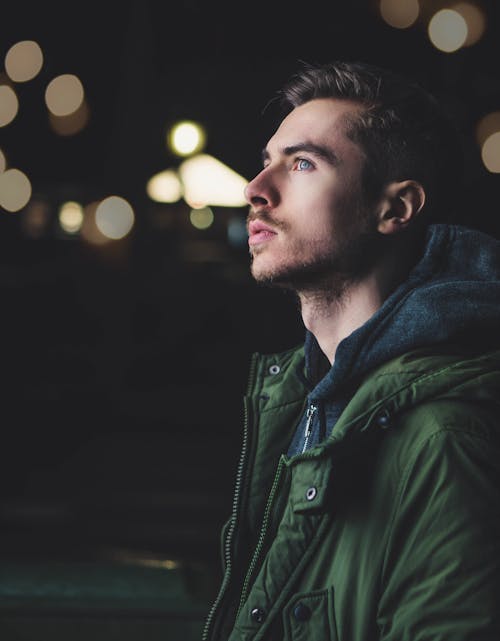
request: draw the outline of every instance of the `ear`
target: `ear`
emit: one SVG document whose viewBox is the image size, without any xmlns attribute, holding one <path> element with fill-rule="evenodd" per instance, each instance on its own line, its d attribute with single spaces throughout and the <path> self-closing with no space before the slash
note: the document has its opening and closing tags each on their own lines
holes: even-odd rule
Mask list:
<svg viewBox="0 0 500 641">
<path fill-rule="evenodd" d="M 421 183 L 411 180 L 390 183 L 385 189 L 379 205 L 378 218 L 378 232 L 389 235 L 399 232 L 408 227 L 422 209 L 425 203 L 426 195 Z"/>
</svg>

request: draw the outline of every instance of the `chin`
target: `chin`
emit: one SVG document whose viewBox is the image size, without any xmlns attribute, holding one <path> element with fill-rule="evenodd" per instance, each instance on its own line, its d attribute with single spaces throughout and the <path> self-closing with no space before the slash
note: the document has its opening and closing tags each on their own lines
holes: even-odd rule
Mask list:
<svg viewBox="0 0 500 641">
<path fill-rule="evenodd" d="M 302 271 L 304 267 L 297 265 L 286 265 L 264 264 L 264 261 L 259 261 L 254 259 L 251 266 L 251 273 L 255 281 L 260 284 L 293 289 L 295 279 Z"/>
</svg>

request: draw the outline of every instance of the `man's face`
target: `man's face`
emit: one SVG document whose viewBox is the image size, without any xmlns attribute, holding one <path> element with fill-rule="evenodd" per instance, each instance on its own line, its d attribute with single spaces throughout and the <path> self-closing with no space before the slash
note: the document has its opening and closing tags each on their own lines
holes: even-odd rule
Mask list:
<svg viewBox="0 0 500 641">
<path fill-rule="evenodd" d="M 358 277 L 366 265 L 375 234 L 375 222 L 364 202 L 362 188 L 362 176 L 365 159 L 361 148 L 346 136 L 346 116 L 356 117 L 360 107 L 351 102 L 327 98 L 313 100 L 296 108 L 286 117 L 270 140 L 264 152 L 264 169 L 246 186 L 245 195 L 251 207 L 248 219 L 249 245 L 252 261 L 251 272 L 257 281 L 286 285 L 298 290 L 314 288 L 315 284 L 340 283 Z"/>
</svg>

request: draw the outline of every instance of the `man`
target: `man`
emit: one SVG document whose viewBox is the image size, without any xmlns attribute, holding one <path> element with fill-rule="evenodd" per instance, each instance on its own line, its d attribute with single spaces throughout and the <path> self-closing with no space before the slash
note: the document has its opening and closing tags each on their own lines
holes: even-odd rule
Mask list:
<svg viewBox="0 0 500 641">
<path fill-rule="evenodd" d="M 243 451 L 237 475 L 233 515 L 223 531 L 224 580 L 206 626 L 204 638 L 217 641 L 278 640 L 403 641 L 500 640 L 500 356 L 500 242 L 480 232 L 444 222 L 460 181 L 456 138 L 433 98 L 421 89 L 389 72 L 362 64 L 335 63 L 317 66 L 305 65 L 280 93 L 288 112 L 264 149 L 264 168 L 246 187 L 251 268 L 255 280 L 295 290 L 306 330 L 305 345 L 279 355 L 254 355 L 248 387 Z"/>
</svg>

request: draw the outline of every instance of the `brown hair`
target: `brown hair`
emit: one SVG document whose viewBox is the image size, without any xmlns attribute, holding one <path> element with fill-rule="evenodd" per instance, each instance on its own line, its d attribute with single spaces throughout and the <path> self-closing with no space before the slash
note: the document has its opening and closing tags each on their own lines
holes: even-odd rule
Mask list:
<svg viewBox="0 0 500 641">
<path fill-rule="evenodd" d="M 366 198 L 376 198 L 388 182 L 410 179 L 418 181 L 426 192 L 425 218 L 427 222 L 447 221 L 452 218 L 459 201 L 458 194 L 463 172 L 463 157 L 460 137 L 454 125 L 435 98 L 415 82 L 406 79 L 391 71 L 360 62 L 333 62 L 316 66 L 306 63 L 291 77 L 278 94 L 279 103 L 286 112 L 310 100 L 329 97 L 350 100 L 365 107 L 358 116 L 349 121 L 347 133 L 365 151 L 364 185 Z"/>
</svg>

